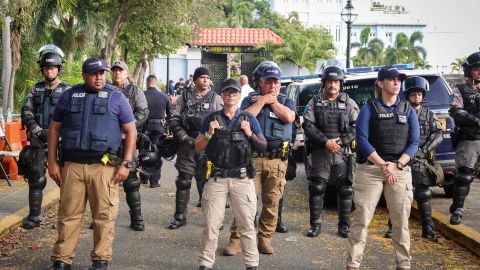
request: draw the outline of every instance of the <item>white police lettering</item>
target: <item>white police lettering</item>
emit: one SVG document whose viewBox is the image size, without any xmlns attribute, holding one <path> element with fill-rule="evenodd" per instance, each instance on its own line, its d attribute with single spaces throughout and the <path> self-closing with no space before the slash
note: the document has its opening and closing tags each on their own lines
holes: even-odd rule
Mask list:
<svg viewBox="0 0 480 270">
<path fill-rule="evenodd" d="M 393 117 L 393 113 L 381 113 L 377 116 L 381 119 L 383 119 L 392 118 Z"/>
<path fill-rule="evenodd" d="M 52 62 L 53 64 L 54 60 L 54 59 L 47 58 L 46 60 L 45 58 L 45 62 Z"/>
<path fill-rule="evenodd" d="M 102 62 L 99 60 L 100 61 L 96 62 L 89 63 L 89 66 L 94 66 L 92 65 L 98 66 L 102 66 Z"/>
<path fill-rule="evenodd" d="M 269 115 L 270 118 L 273 118 L 278 119 L 278 118 L 274 112 L 270 112 Z"/>
<path fill-rule="evenodd" d="M 331 72 L 330 71 L 329 76 L 337 76 L 339 75 L 335 72 Z"/>
<path fill-rule="evenodd" d="M 398 115 L 398 122 L 403 124 L 406 123 L 407 123 L 407 119 L 406 115 Z"/>
<path fill-rule="evenodd" d="M 265 73 L 273 73 L 278 74 L 278 70 L 276 69 L 269 69 L 265 71 L 267 72 Z"/>
<path fill-rule="evenodd" d="M 72 96 L 72 98 L 84 98 L 85 97 L 85 93 L 73 93 Z"/>
</svg>

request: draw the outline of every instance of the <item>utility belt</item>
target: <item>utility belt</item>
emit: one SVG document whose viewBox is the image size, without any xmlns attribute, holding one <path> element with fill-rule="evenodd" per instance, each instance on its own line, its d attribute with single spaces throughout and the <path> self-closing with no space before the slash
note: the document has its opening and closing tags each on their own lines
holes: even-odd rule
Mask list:
<svg viewBox="0 0 480 270">
<path fill-rule="evenodd" d="M 241 167 L 243 168 L 231 169 L 226 169 L 214 168 L 212 174 L 212 176 L 217 177 L 228 178 L 232 178 L 245 179 L 243 178 L 247 177 L 247 168 L 245 167 Z"/>
<path fill-rule="evenodd" d="M 117 167 L 122 163 L 122 159 L 118 155 L 107 152 L 102 154 L 100 153 L 86 153 L 78 154 L 80 153 L 75 154 L 74 152 L 68 151 L 59 151 L 62 155 L 59 161 L 63 164 L 65 162 L 72 162 L 80 164 L 96 164 L 109 165 Z"/>
<path fill-rule="evenodd" d="M 147 121 L 147 124 L 162 124 L 162 126 L 164 122 L 164 118 L 159 118 L 153 119 L 149 118 Z"/>
<path fill-rule="evenodd" d="M 212 176 L 216 180 L 217 177 L 228 178 L 233 178 L 244 179 L 245 177 L 254 178 L 256 173 L 255 167 L 252 161 L 245 167 L 234 169 L 224 169 L 216 167 L 213 164 L 210 160 L 205 160 L 203 167 L 201 171 L 201 177 L 203 181 L 208 181 Z"/>
<path fill-rule="evenodd" d="M 270 151 L 261 153 L 255 152 L 253 154 L 253 158 L 262 158 L 266 157 L 270 159 L 280 159 L 283 161 L 287 160 L 289 155 L 288 156 L 290 149 L 290 145 L 288 141 L 284 141 L 280 146 L 279 148 L 271 149 Z"/>
</svg>

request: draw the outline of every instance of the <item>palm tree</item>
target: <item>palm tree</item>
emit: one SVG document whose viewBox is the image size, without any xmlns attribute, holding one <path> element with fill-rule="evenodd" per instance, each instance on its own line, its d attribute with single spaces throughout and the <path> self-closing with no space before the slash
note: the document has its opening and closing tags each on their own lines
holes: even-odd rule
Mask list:
<svg viewBox="0 0 480 270">
<path fill-rule="evenodd" d="M 255 5 L 252 1 L 246 0 L 230 0 L 224 8 L 227 18 L 228 25 L 231 27 L 235 27 L 239 28 L 244 27 L 248 27 L 253 19 L 253 12 L 255 9 Z"/>
<path fill-rule="evenodd" d="M 420 31 L 416 31 L 408 38 L 405 33 L 398 33 L 393 47 L 389 46 L 386 50 L 385 55 L 385 60 L 386 64 L 408 63 L 412 63 L 418 66 L 423 66 L 427 55 L 426 49 L 416 44 L 423 41 L 423 35 Z"/>
<path fill-rule="evenodd" d="M 357 55 L 353 57 L 355 64 L 359 66 L 368 66 L 377 65 L 381 64 L 383 58 L 382 53 L 384 49 L 384 43 L 380 39 L 376 38 L 369 40 L 370 32 L 371 32 L 370 27 L 366 27 L 361 31 L 360 38 L 360 42 L 355 42 L 352 44 L 352 48 L 358 48 Z"/>
<path fill-rule="evenodd" d="M 453 61 L 450 65 L 452 69 L 452 73 L 453 72 L 461 73 L 463 70 L 463 66 L 462 66 L 465 61 L 465 58 L 455 58 L 454 63 Z"/>
</svg>

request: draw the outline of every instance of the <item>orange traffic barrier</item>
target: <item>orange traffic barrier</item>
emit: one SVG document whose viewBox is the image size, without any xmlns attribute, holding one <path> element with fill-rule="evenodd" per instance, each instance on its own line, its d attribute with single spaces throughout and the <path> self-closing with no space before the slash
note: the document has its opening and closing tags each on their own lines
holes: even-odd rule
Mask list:
<svg viewBox="0 0 480 270">
<path fill-rule="evenodd" d="M 26 131 L 22 129 L 20 122 L 6 122 L 5 125 L 5 135 L 11 147 L 11 151 L 20 151 L 26 143 Z M 18 179 L 18 168 L 17 164 L 13 158 L 14 157 L 3 157 L 2 161 L 2 165 L 9 176 L 10 179 L 14 180 Z M 5 149 L 5 141 L 0 140 L 0 148 L 1 150 Z"/>
</svg>

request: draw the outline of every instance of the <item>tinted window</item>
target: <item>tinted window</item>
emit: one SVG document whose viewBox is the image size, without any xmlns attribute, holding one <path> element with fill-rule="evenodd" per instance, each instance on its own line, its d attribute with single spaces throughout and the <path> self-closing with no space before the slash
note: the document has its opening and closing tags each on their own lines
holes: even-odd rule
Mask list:
<svg viewBox="0 0 480 270">
<path fill-rule="evenodd" d="M 437 105 L 446 105 L 450 104 L 452 100 L 452 96 L 445 81 L 441 77 L 437 76 L 422 76 L 429 82 L 430 86 L 430 90 L 427 94 L 425 100 L 428 106 Z M 360 107 L 364 105 L 370 98 L 374 97 L 374 84 L 377 78 L 372 78 L 370 79 L 352 80 L 345 82 L 344 90 Z M 403 92 L 400 92 L 400 99 L 405 99 Z"/>
<path fill-rule="evenodd" d="M 374 97 L 374 85 L 376 78 L 371 79 L 355 80 L 350 81 L 346 81 L 344 87 L 344 91 L 358 104 L 360 108 L 371 98 Z"/>
<path fill-rule="evenodd" d="M 304 85 L 300 86 L 300 92 L 298 96 L 298 100 L 296 102 L 297 108 L 297 112 L 299 115 L 303 115 L 305 107 L 312 98 L 315 94 L 316 95 L 320 88 L 320 83 L 314 83 L 316 84 Z"/>
</svg>

